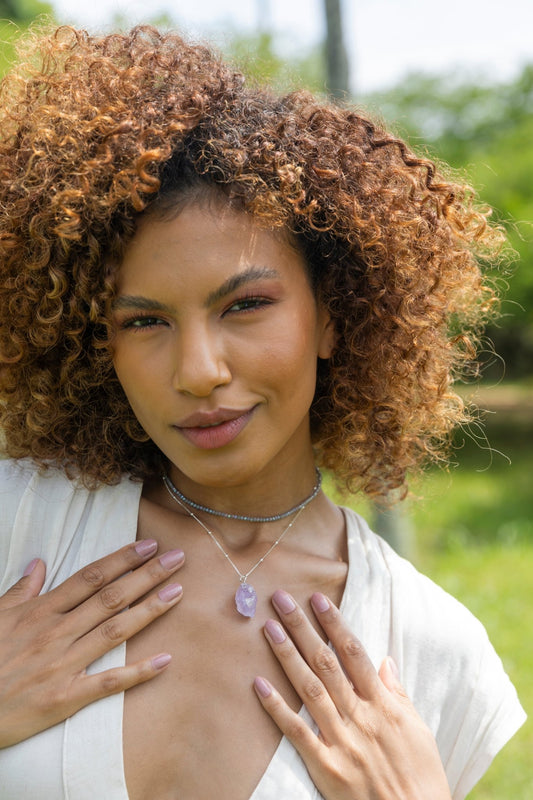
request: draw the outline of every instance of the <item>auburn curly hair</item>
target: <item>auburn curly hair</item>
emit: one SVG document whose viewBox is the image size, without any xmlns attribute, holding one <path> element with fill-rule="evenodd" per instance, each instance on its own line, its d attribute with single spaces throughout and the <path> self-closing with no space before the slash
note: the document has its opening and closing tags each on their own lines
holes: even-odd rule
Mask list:
<svg viewBox="0 0 533 800">
<path fill-rule="evenodd" d="M 452 427 L 465 419 L 465 408 L 451 387 L 454 376 L 472 360 L 476 331 L 495 303 L 494 294 L 482 278 L 479 262 L 496 256 L 503 234 L 487 224 L 487 214 L 475 206 L 471 189 L 440 176 L 433 163 L 412 153 L 406 144 L 354 110 L 327 104 L 302 91 L 279 98 L 264 90 L 245 87 L 243 78 L 204 46 L 189 44 L 178 35 L 143 26 L 124 34 L 96 36 L 65 27 L 27 40 L 20 64 L 1 84 L 0 106 L 0 423 L 8 456 L 33 458 L 37 463 L 60 465 L 91 485 L 116 482 L 124 472 L 142 480 L 161 471 L 161 456 L 135 419 L 113 370 L 111 313 L 116 273 L 140 214 L 165 212 L 181 199 L 217 191 L 269 228 L 283 228 L 305 255 L 317 296 L 329 311 L 336 327 L 337 345 L 331 360 L 319 363 L 316 393 L 311 409 L 311 428 L 318 463 L 334 472 L 347 487 L 380 496 L 404 486 L 407 474 L 429 459 L 437 459 Z"/>
</svg>

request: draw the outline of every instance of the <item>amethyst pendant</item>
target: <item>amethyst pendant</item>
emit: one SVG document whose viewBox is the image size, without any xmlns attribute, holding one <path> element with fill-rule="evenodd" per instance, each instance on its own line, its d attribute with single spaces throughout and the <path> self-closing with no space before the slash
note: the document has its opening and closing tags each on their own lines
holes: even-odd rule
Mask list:
<svg viewBox="0 0 533 800">
<path fill-rule="evenodd" d="M 250 585 L 244 582 L 242 582 L 236 592 L 235 597 L 235 601 L 237 610 L 243 617 L 253 617 L 255 614 L 257 602 L 257 595 L 254 588 Z"/>
</svg>

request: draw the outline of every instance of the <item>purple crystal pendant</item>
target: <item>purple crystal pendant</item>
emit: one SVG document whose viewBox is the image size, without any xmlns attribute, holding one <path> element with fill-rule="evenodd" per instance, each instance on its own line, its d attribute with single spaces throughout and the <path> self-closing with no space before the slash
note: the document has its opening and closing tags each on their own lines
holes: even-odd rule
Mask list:
<svg viewBox="0 0 533 800">
<path fill-rule="evenodd" d="M 243 617 L 252 617 L 255 615 L 257 602 L 257 595 L 255 589 L 249 584 L 245 582 L 241 582 L 235 594 L 235 601 L 237 610 Z"/>
</svg>

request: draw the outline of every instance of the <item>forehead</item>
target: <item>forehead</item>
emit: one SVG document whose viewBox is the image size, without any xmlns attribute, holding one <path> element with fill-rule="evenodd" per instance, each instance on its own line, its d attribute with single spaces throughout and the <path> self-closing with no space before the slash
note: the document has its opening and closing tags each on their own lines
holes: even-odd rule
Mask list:
<svg viewBox="0 0 533 800">
<path fill-rule="evenodd" d="M 221 190 L 208 186 L 201 186 L 194 191 L 170 194 L 157 199 L 139 218 L 137 224 L 137 231 L 152 223 L 171 221 L 180 215 L 188 212 L 192 216 L 203 216 L 218 224 L 222 232 L 227 228 L 240 228 L 244 232 L 255 232 L 264 231 L 280 242 L 291 246 L 299 252 L 301 251 L 295 236 L 286 226 L 279 224 L 273 224 L 271 220 L 253 214 L 246 209 L 239 198 L 231 195 L 227 197 Z"/>
<path fill-rule="evenodd" d="M 195 202 L 182 205 L 169 214 L 162 215 L 150 213 L 140 218 L 137 230 L 124 253 L 118 275 L 119 291 L 132 282 L 147 281 L 151 275 L 160 281 L 178 281 L 185 285 L 197 282 L 203 278 L 208 281 L 224 281 L 240 271 L 254 267 L 276 270 L 283 274 L 296 270 L 307 274 L 305 260 L 286 229 L 268 228 L 252 215 L 222 202 Z"/>
</svg>

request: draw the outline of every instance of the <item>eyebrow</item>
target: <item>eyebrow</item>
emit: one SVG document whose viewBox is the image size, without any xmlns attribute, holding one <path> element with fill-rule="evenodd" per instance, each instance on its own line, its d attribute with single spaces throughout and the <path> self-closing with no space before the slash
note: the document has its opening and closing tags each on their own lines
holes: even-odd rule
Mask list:
<svg viewBox="0 0 533 800">
<path fill-rule="evenodd" d="M 251 267 L 232 276 L 228 279 L 218 288 L 209 294 L 205 302 L 205 307 L 212 306 L 228 295 L 235 291 L 245 284 L 262 279 L 273 279 L 281 277 L 275 269 L 266 267 Z"/>
<path fill-rule="evenodd" d="M 113 310 L 136 310 L 159 311 L 170 313 L 173 309 L 165 304 L 160 302 L 143 296 L 121 295 L 113 301 Z"/>
<path fill-rule="evenodd" d="M 208 295 L 203 306 L 209 307 L 215 304 L 225 297 L 246 284 L 261 279 L 275 279 L 281 277 L 275 269 L 266 267 L 251 267 L 230 277 L 223 284 Z M 163 303 L 143 296 L 121 295 L 113 302 L 113 310 L 135 310 L 158 311 L 169 313 L 173 313 L 175 309 Z"/>
</svg>

